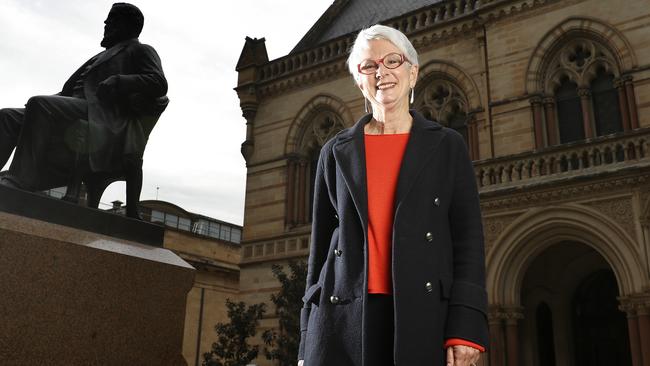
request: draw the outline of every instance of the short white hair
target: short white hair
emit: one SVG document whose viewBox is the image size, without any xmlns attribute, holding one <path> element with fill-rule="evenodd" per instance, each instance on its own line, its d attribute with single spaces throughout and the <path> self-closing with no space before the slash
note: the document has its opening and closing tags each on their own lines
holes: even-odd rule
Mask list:
<svg viewBox="0 0 650 366">
<path fill-rule="evenodd" d="M 347 62 L 349 70 L 356 81 L 358 78 L 358 70 L 357 65 L 361 60 L 359 59 L 361 51 L 369 48 L 369 41 L 382 39 L 390 42 L 398 48 L 404 55 L 408 62 L 414 65 L 419 65 L 417 52 L 407 37 L 403 33 L 396 29 L 386 26 L 377 24 L 361 30 L 355 40 L 350 52 Z"/>
</svg>

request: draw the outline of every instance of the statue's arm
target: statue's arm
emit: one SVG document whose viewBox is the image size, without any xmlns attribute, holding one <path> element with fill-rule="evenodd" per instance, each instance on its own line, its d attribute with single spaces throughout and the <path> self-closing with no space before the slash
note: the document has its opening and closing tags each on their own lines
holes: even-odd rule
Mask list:
<svg viewBox="0 0 650 366">
<path fill-rule="evenodd" d="M 91 58 L 78 68 L 68 79 L 65 83 L 61 91 L 55 95 L 66 96 L 72 96 L 72 94 L 75 83 L 86 68 L 89 63 L 94 60 Z"/>
<path fill-rule="evenodd" d="M 154 97 L 158 97 L 166 95 L 167 91 L 167 81 L 164 75 L 160 58 L 152 46 L 141 44 L 133 50 L 131 57 L 134 65 L 134 73 L 119 75 L 119 92 L 129 94 L 136 93 L 140 93 Z"/>
</svg>

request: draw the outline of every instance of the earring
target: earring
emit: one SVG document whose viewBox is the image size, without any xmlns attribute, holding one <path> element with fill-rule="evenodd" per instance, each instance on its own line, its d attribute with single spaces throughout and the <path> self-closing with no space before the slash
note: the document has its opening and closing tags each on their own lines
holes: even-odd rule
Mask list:
<svg viewBox="0 0 650 366">
<path fill-rule="evenodd" d="M 411 90 L 410 103 L 413 104 L 414 102 L 414 90 L 412 87 Z"/>
<path fill-rule="evenodd" d="M 364 97 L 365 111 L 366 113 L 370 113 L 369 112 L 368 100 L 365 98 Z"/>
</svg>

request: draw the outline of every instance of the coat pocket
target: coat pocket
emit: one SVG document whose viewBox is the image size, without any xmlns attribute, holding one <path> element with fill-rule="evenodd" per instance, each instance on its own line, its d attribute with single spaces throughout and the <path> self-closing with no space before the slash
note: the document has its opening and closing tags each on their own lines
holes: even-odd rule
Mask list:
<svg viewBox="0 0 650 366">
<path fill-rule="evenodd" d="M 318 283 L 316 283 L 308 288 L 305 293 L 305 294 L 302 299 L 305 305 L 306 305 L 310 303 L 312 304 L 319 305 L 320 299 L 320 295 L 322 286 Z"/>
</svg>

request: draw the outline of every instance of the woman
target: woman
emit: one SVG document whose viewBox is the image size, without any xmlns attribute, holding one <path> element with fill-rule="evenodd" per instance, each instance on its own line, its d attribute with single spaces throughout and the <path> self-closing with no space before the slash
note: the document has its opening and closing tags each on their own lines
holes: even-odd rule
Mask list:
<svg viewBox="0 0 650 366">
<path fill-rule="evenodd" d="M 409 107 L 418 74 L 417 53 L 405 35 L 392 28 L 376 25 L 359 32 L 348 60 L 349 70 L 373 111 L 360 119 L 354 126 L 339 133 L 322 148 L 317 168 L 311 241 L 306 290 L 301 318 L 301 336 L 299 363 L 308 366 L 390 366 L 474 365 L 487 344 L 487 330 L 484 255 L 480 208 L 473 168 L 463 138 L 456 132 L 426 119 Z"/>
</svg>

